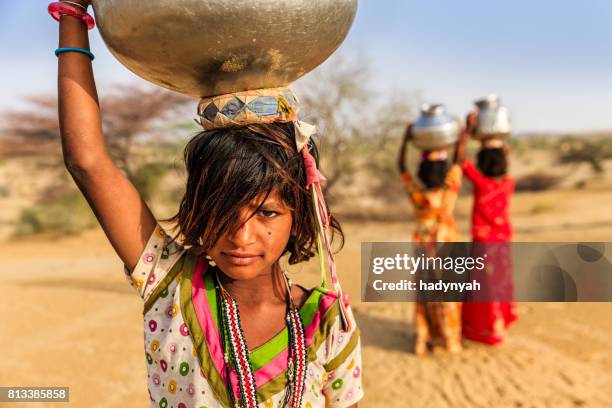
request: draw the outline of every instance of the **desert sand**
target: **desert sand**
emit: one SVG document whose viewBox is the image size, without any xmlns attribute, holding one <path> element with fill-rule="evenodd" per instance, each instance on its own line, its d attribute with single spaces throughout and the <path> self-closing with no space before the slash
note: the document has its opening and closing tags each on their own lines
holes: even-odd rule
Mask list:
<svg viewBox="0 0 612 408">
<path fill-rule="evenodd" d="M 365 397 L 359 406 L 369 407 L 612 407 L 612 303 L 524 303 L 519 306 L 520 321 L 510 328 L 506 343 L 493 347 L 466 341 L 464 352 L 454 355 L 441 352 L 418 359 L 412 352 L 412 305 L 396 303 L 360 303 L 359 298 L 360 241 L 402 241 L 410 239 L 412 228 L 408 211 L 404 222 L 343 223 L 348 242 L 337 258 L 343 286 L 352 296 L 352 302 L 362 333 Z M 148 407 L 145 361 L 142 340 L 142 305 L 140 299 L 124 279 L 121 264 L 100 229 L 61 239 L 44 236 L 3 242 L 0 259 L 2 301 L 0 305 L 0 347 L 3 351 L 0 373 L 0 384 L 7 386 L 70 386 L 70 404 L 33 404 L 29 406 L 114 407 Z M 515 195 L 513 209 L 517 241 L 605 241 L 612 237 L 612 195 L 609 188 L 594 187 L 586 190 L 563 190 Z M 317 272 L 312 264 L 292 269 L 296 280 L 307 285 L 317 284 Z M 470 197 L 462 197 L 457 210 L 465 238 L 467 233 Z"/>
</svg>

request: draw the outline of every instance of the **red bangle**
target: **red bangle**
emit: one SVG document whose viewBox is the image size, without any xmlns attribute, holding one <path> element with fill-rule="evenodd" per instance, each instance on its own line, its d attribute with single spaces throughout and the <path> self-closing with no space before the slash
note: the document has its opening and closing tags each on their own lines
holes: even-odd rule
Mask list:
<svg viewBox="0 0 612 408">
<path fill-rule="evenodd" d="M 87 26 L 88 30 L 95 28 L 95 23 L 94 19 L 91 15 L 79 8 L 69 4 L 60 2 L 56 2 L 49 4 L 48 9 L 49 14 L 57 21 L 60 21 L 62 15 L 66 15 L 77 18 L 83 21 Z"/>
</svg>

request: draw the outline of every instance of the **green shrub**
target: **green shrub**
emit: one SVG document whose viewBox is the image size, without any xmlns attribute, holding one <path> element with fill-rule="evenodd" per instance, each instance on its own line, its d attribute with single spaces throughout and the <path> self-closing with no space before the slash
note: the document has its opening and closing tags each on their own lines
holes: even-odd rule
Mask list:
<svg viewBox="0 0 612 408">
<path fill-rule="evenodd" d="M 555 175 L 539 172 L 528 174 L 521 177 L 516 180 L 516 191 L 522 192 L 527 191 L 544 191 L 552 189 L 558 186 L 561 181 L 562 181 L 562 177 Z"/>
<path fill-rule="evenodd" d="M 151 162 L 143 165 L 138 168 L 135 173 L 132 181 L 142 196 L 145 201 L 149 201 L 152 197 L 154 193 L 159 187 L 164 176 L 170 169 L 171 165 L 167 163 L 157 162 Z"/>
<path fill-rule="evenodd" d="M 17 229 L 17 235 L 28 235 L 42 232 L 43 226 L 38 213 L 34 208 L 27 208 L 22 210 L 19 219 Z"/>
<path fill-rule="evenodd" d="M 548 213 L 554 211 L 555 207 L 552 203 L 546 202 L 541 202 L 533 205 L 530 210 L 530 213 L 535 215 L 539 214 Z"/>
<path fill-rule="evenodd" d="M 70 191 L 53 198 L 43 204 L 38 204 L 23 210 L 20 215 L 16 229 L 16 234 L 20 236 L 48 232 L 62 234 L 72 234 L 96 226 L 97 222 L 87 202 L 79 191 Z"/>
</svg>

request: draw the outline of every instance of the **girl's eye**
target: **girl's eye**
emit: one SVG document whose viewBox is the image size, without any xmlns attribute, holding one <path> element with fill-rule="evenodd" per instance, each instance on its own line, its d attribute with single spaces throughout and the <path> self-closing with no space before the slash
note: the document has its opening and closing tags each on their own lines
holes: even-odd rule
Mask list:
<svg viewBox="0 0 612 408">
<path fill-rule="evenodd" d="M 278 213 L 274 211 L 260 210 L 260 213 L 263 217 L 268 218 L 272 218 L 278 215 Z"/>
</svg>

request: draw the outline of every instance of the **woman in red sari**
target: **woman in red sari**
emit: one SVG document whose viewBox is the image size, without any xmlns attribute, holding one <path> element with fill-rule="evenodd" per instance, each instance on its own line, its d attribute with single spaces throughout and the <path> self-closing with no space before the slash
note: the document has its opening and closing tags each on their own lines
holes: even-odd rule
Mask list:
<svg viewBox="0 0 612 408">
<path fill-rule="evenodd" d="M 489 261 L 488 290 L 495 290 L 498 294 L 491 297 L 498 299 L 510 299 L 512 290 L 512 268 L 509 244 L 504 244 L 511 242 L 513 233 L 509 213 L 510 200 L 515 187 L 515 179 L 507 174 L 508 160 L 508 146 L 500 139 L 487 139 L 482 142 L 482 147 L 478 154 L 477 167 L 469 160 L 462 160 L 463 175 L 473 184 L 474 198 L 471 233 L 477 251 L 486 251 Z M 507 327 L 517 319 L 514 303 L 509 301 L 499 301 L 495 302 L 467 302 L 463 305 L 462 322 L 462 333 L 465 338 L 493 345 L 502 342 Z M 468 132 L 475 127 L 475 113 L 468 116 Z"/>
</svg>

